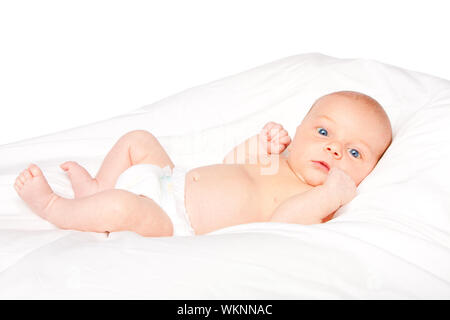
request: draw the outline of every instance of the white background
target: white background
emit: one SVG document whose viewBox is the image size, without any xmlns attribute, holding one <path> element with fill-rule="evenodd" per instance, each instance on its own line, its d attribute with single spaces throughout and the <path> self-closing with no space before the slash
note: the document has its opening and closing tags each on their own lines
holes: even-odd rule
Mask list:
<svg viewBox="0 0 450 320">
<path fill-rule="evenodd" d="M 118 1 L 78 0 L 0 1 L 0 145 L 60 131 L 106 119 L 123 114 L 194 86 L 206 83 L 288 56 L 310 52 L 317 52 L 341 58 L 367 58 L 450 79 L 450 47 L 449 43 L 450 17 L 445 1 L 347 1 L 328 1 L 238 0 L 216 1 L 210 0 Z"/>
</svg>

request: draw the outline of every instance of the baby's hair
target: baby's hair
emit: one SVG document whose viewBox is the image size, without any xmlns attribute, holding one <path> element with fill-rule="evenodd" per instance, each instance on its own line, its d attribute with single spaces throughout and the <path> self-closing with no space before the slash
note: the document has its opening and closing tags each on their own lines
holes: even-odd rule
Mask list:
<svg viewBox="0 0 450 320">
<path fill-rule="evenodd" d="M 355 91 L 350 91 L 347 90 L 343 91 L 338 91 L 327 94 L 322 96 L 315 100 L 315 101 L 307 113 L 308 114 L 321 99 L 327 96 L 334 95 L 344 96 L 355 100 L 361 100 L 366 103 L 366 104 L 382 110 L 384 113 L 384 109 L 378 101 L 371 97 L 363 93 Z"/>
</svg>

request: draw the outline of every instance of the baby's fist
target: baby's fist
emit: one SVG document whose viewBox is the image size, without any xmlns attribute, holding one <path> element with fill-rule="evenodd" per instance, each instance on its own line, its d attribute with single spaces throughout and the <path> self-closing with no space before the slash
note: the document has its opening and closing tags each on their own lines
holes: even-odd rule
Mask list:
<svg viewBox="0 0 450 320">
<path fill-rule="evenodd" d="M 260 142 L 268 154 L 279 154 L 283 152 L 291 142 L 291 138 L 289 137 L 288 132 L 281 126 L 283 125 L 273 122 L 268 122 L 263 128 L 260 133 L 259 138 Z"/>
<path fill-rule="evenodd" d="M 329 192 L 331 199 L 335 199 L 338 203 L 339 207 L 344 205 L 351 201 L 356 195 L 356 187 L 355 183 L 351 177 L 342 170 L 337 168 L 331 168 L 328 174 L 327 179 L 323 185 L 325 189 Z"/>
</svg>

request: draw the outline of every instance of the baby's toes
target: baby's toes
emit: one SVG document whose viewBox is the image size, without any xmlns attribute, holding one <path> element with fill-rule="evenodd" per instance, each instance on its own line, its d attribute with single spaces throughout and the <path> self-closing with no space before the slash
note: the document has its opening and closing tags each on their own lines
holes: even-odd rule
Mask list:
<svg viewBox="0 0 450 320">
<path fill-rule="evenodd" d="M 68 171 L 72 169 L 73 167 L 78 166 L 79 166 L 77 162 L 72 161 L 68 161 L 63 163 L 60 165 L 60 168 L 64 170 L 64 171 Z"/>
<path fill-rule="evenodd" d="M 16 179 L 14 184 L 14 188 L 18 191 L 20 191 L 26 183 L 28 181 L 33 178 L 32 177 L 32 176 L 28 169 L 26 169 L 22 171 Z"/>
<path fill-rule="evenodd" d="M 21 184 L 25 184 L 27 180 L 31 179 L 32 177 L 32 176 L 28 169 L 24 169 L 26 170 L 23 170 L 20 174 L 18 178 L 19 178 L 19 180 L 23 183 Z"/>
<path fill-rule="evenodd" d="M 30 164 L 28 168 L 28 171 L 31 173 L 32 177 L 42 176 L 43 174 L 41 170 L 38 166 L 34 164 Z"/>
<path fill-rule="evenodd" d="M 16 191 L 20 191 L 21 190 L 23 186 L 23 182 L 21 181 L 20 177 L 17 177 L 14 184 L 14 189 L 15 187 Z"/>
</svg>

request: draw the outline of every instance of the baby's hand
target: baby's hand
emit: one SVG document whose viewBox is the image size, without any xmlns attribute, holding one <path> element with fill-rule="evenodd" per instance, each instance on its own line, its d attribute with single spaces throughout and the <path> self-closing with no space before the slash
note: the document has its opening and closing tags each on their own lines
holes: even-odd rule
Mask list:
<svg viewBox="0 0 450 320">
<path fill-rule="evenodd" d="M 288 132 L 281 126 L 283 125 L 273 122 L 269 122 L 264 126 L 259 135 L 259 139 L 260 143 L 267 152 L 269 154 L 279 154 L 283 152 L 291 142 L 291 138 L 289 137 Z"/>
<path fill-rule="evenodd" d="M 344 205 L 351 201 L 356 195 L 356 186 L 353 180 L 343 170 L 336 168 L 331 168 L 328 174 L 327 179 L 323 185 L 323 186 L 327 191 L 331 198 L 336 200 L 339 207 Z"/>
</svg>

